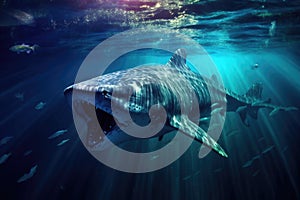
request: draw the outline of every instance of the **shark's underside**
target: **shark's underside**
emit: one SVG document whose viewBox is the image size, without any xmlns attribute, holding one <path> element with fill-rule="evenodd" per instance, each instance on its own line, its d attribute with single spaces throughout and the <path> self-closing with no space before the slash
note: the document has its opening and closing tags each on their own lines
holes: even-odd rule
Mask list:
<svg viewBox="0 0 300 200">
<path fill-rule="evenodd" d="M 244 124 L 248 126 L 247 115 L 257 119 L 257 113 L 259 108 L 268 108 L 272 109 L 271 115 L 280 110 L 290 111 L 298 109 L 294 107 L 283 107 L 270 104 L 270 100 L 262 101 L 261 97 L 262 91 L 262 84 L 258 83 L 253 85 L 244 95 L 238 95 L 227 89 L 223 89 L 216 79 L 214 75 L 210 78 L 206 78 L 190 70 L 186 63 L 186 52 L 182 49 L 178 49 L 166 65 L 140 67 L 119 71 L 104 75 L 82 82 L 73 85 L 65 89 L 64 94 L 68 99 L 82 126 L 81 131 L 88 147 L 95 150 L 103 150 L 110 146 L 110 141 L 117 144 L 137 138 L 125 133 L 124 128 L 128 131 L 135 131 L 139 134 L 143 137 L 143 132 L 136 131 L 141 129 L 129 127 L 145 127 L 151 122 L 155 122 L 160 123 L 162 117 L 167 117 L 161 130 L 154 137 L 158 137 L 161 139 L 164 134 L 177 130 L 211 148 L 222 156 L 227 157 L 226 153 L 223 149 L 211 136 L 207 134 L 207 130 L 201 127 L 201 122 L 214 116 L 216 116 L 224 122 L 224 118 L 227 112 L 233 111 L 239 113 Z M 153 105 L 164 108 L 166 112 L 166 116 L 163 115 L 159 112 L 154 112 L 154 116 L 149 112 Z M 130 121 L 128 118 L 127 113 L 130 113 Z"/>
</svg>

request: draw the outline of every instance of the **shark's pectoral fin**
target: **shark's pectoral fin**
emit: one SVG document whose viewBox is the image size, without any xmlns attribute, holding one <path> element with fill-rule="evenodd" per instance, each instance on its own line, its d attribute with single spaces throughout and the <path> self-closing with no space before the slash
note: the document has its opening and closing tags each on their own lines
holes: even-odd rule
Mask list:
<svg viewBox="0 0 300 200">
<path fill-rule="evenodd" d="M 186 117 L 177 118 L 179 117 L 174 116 L 170 121 L 171 126 L 180 130 L 181 130 L 181 132 L 190 137 L 202 143 L 206 146 L 213 149 L 215 151 L 222 156 L 227 157 L 229 157 L 228 156 L 221 146 L 212 138 L 200 127 Z"/>
</svg>

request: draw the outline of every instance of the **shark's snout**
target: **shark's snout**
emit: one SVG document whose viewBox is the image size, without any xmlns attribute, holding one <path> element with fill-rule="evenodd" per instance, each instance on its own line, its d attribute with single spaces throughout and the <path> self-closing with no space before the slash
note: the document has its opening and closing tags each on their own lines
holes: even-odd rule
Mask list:
<svg viewBox="0 0 300 200">
<path fill-rule="evenodd" d="M 71 86 L 67 87 L 64 91 L 64 95 L 66 98 L 69 105 L 72 105 L 72 98 L 73 88 L 74 87 Z"/>
<path fill-rule="evenodd" d="M 71 86 L 67 87 L 64 91 L 64 95 L 67 95 L 65 96 L 72 94 L 73 88 L 73 86 Z"/>
<path fill-rule="evenodd" d="M 85 84 L 79 83 L 67 87 L 64 91 L 64 95 L 72 109 L 77 125 L 76 127 L 78 132 L 83 140 L 85 145 L 89 148 L 95 150 L 99 150 L 99 151 L 107 149 L 111 143 L 107 143 L 108 139 L 104 136 L 108 136 L 120 131 L 117 127 L 112 115 L 111 106 L 111 100 L 112 90 L 111 88 L 96 86 L 89 84 Z"/>
</svg>

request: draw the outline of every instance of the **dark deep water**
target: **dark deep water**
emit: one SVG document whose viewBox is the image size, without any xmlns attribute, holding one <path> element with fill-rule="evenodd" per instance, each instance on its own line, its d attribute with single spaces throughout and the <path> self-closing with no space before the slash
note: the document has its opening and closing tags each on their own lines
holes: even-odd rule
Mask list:
<svg viewBox="0 0 300 200">
<path fill-rule="evenodd" d="M 269 116 L 269 110 L 261 109 L 257 120 L 251 120 L 251 127 L 245 127 L 236 113 L 228 113 L 222 135 L 218 142 L 229 154 L 228 160 L 212 152 L 203 159 L 198 159 L 199 144 L 195 142 L 181 158 L 169 166 L 154 172 L 142 174 L 133 174 L 116 171 L 98 162 L 83 146 L 77 134 L 72 117 L 72 112 L 63 95 L 63 89 L 73 83 L 78 69 L 89 52 L 102 41 L 117 33 L 134 28 L 169 28 L 191 37 L 204 47 L 210 55 L 218 68 L 226 87 L 242 95 L 252 83 L 262 82 L 264 86 L 263 96 L 272 98 L 274 104 L 300 107 L 300 61 L 299 57 L 300 25 L 300 1 L 283 0 L 221 1 L 124 1 L 120 0 L 106 1 L 36 1 L 1 0 L 1 42 L 0 49 L 1 55 L 0 103 L 1 107 L 0 130 L 0 138 L 12 137 L 7 143 L 0 146 L 0 157 L 5 154 L 11 155 L 0 166 L 0 199 L 181 199 L 300 199 L 300 165 L 299 146 L 300 111 L 280 112 L 273 116 Z M 24 53 L 18 54 L 9 50 L 11 46 L 23 43 L 41 46 L 36 52 L 28 54 Z M 21 183 L 17 183 L 18 179 L 36 165 L 37 170 L 33 177 Z M 12 19 L 17 10 L 30 14 L 34 20 Z M 142 145 L 156 145 L 157 139 L 140 143 L 134 142 L 130 144 L 142 149 Z M 67 133 L 51 140 L 47 138 L 55 132 L 67 128 Z M 124 62 L 123 68 L 134 65 L 137 58 L 128 57 Z M 155 57 L 165 63 L 168 59 L 165 54 Z M 45 106 L 39 110 L 34 108 L 40 102 L 46 102 Z M 65 139 L 71 139 L 61 147 L 56 145 Z M 257 63 L 259 68 L 251 69 Z M 160 143 L 167 143 L 167 137 Z"/>
</svg>

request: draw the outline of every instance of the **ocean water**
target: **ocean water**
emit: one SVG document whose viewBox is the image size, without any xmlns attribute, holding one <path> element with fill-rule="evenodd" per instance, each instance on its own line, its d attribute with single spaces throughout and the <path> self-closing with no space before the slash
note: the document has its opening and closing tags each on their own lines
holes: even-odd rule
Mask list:
<svg viewBox="0 0 300 200">
<path fill-rule="evenodd" d="M 0 20 L 0 56 L 1 60 L 0 75 L 0 141 L 0 199 L 170 199 L 174 200 L 215 199 L 300 199 L 300 165 L 299 148 L 300 111 L 280 111 L 275 115 L 269 117 L 270 109 L 260 109 L 257 120 L 250 119 L 250 127 L 246 127 L 241 121 L 237 113 L 227 113 L 224 129 L 218 143 L 228 152 L 229 158 L 224 158 L 212 152 L 202 159 L 197 158 L 200 144 L 194 142 L 184 155 L 170 165 L 157 171 L 139 174 L 121 172 L 106 166 L 95 159 L 85 148 L 79 138 L 73 122 L 72 111 L 63 94 L 63 90 L 74 82 L 78 70 L 86 57 L 99 43 L 121 32 L 136 28 L 147 31 L 163 28 L 183 34 L 194 40 L 206 50 L 217 67 L 225 87 L 239 94 L 244 94 L 253 83 L 259 82 L 263 83 L 263 99 L 271 98 L 273 104 L 300 108 L 300 14 L 300 2 L 288 0 L 262 0 L 240 1 L 217 0 L 199 1 L 118 0 L 106 1 L 87 0 L 69 1 L 2 0 Z M 114 71 L 129 68 L 149 62 L 166 63 L 172 54 L 166 52 L 139 50 L 125 55 L 111 64 L 109 71 Z M 167 137 L 160 141 L 152 139 L 128 144 L 138 150 L 143 150 L 158 145 L 165 145 L 169 141 Z M 39 45 L 35 52 L 25 53 L 18 53 L 8 50 L 12 45 L 22 44 Z M 60 129 L 68 131 L 53 139 L 47 138 Z M 170 40 L 170 46 L 176 46 L 177 40 Z M 25 174 L 29 174 L 27 181 L 20 178 Z M 147 34 L 142 40 L 147 43 Z M 57 145 L 65 139 L 65 144 Z"/>
</svg>

